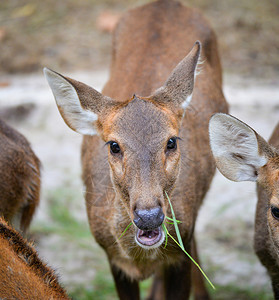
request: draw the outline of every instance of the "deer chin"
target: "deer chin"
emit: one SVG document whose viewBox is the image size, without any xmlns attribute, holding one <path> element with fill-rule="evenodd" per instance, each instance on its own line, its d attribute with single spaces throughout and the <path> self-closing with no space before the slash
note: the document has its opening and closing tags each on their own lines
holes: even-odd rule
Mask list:
<svg viewBox="0 0 279 300">
<path fill-rule="evenodd" d="M 136 235 L 135 238 L 137 244 L 141 247 L 148 250 L 157 248 L 163 243 L 165 239 L 165 235 L 163 231 L 161 226 L 155 229 L 151 230 L 144 231 L 146 230 L 137 229 Z"/>
</svg>

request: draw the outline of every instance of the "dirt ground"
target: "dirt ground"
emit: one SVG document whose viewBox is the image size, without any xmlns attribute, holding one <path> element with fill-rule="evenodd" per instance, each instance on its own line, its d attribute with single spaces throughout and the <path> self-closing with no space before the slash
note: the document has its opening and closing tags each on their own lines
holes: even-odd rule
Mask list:
<svg viewBox="0 0 279 300">
<path fill-rule="evenodd" d="M 111 48 L 111 38 L 110 29 L 115 20 L 119 16 L 128 8 L 132 8 L 144 3 L 149 3 L 151 0 L 84 0 L 80 1 L 72 0 L 48 0 L 44 1 L 36 0 L 5 0 L 0 2 L 0 73 L 11 73 L 40 71 L 43 66 L 48 66 L 58 70 L 90 70 L 109 65 Z M 186 5 L 195 7 L 200 9 L 210 21 L 217 34 L 223 63 L 225 70 L 243 75 L 269 79 L 277 75 L 279 71 L 279 58 L 278 54 L 279 44 L 278 32 L 279 24 L 279 2 L 275 0 L 262 1 L 244 0 L 240 1 L 230 0 L 182 0 Z"/>
<path fill-rule="evenodd" d="M 55 267 L 61 276 L 61 282 L 75 299 L 116 299 L 112 281 L 104 253 L 95 243 L 88 229 L 82 185 L 80 178 L 80 149 L 81 137 L 69 129 L 60 117 L 50 90 L 42 74 L 41 67 L 47 65 L 71 77 L 88 84 L 100 91 L 108 77 L 111 34 L 107 32 L 112 16 L 117 16 L 123 12 L 125 8 L 135 6 L 145 1 L 104 1 L 90 0 L 76 1 L 72 0 L 64 1 L 13 0 L 0 2 L 0 116 L 26 136 L 31 142 L 43 165 L 42 191 L 41 204 L 31 228 L 31 233 L 41 257 Z M 279 33 L 279 3 L 274 0 L 258 2 L 246 0 L 236 4 L 234 0 L 222 1 L 193 0 L 187 2 L 192 6 L 197 6 L 207 15 L 217 33 L 225 72 L 224 81 L 224 93 L 230 105 L 230 113 L 252 126 L 259 134 L 268 139 L 279 118 Z M 265 270 L 260 264 L 253 251 L 253 231 L 256 202 L 255 183 L 234 183 L 227 180 L 217 171 L 209 192 L 199 214 L 196 231 L 204 269 L 218 289 L 212 295 L 212 299 L 271 299 L 271 288 Z M 109 21 L 105 21 L 105 29 L 97 21 L 104 11 L 109 13 Z"/>
<path fill-rule="evenodd" d="M 54 221 L 50 209 L 54 194 L 63 205 L 67 205 L 64 209 L 69 210 L 76 220 L 82 222 L 86 228 L 86 216 L 80 175 L 79 152 L 81 137 L 69 129 L 62 120 L 59 114 L 50 91 L 43 76 L 35 75 L 2 76 L 2 80 L 9 82 L 9 86 L 0 88 L 0 105 L 2 113 L 14 127 L 19 129 L 31 142 L 35 151 L 43 163 L 43 190 L 40 208 L 32 226 L 38 246 L 39 254 L 59 271 L 63 283 L 69 291 L 74 290 L 79 285 L 89 289 L 96 274 L 96 269 L 102 269 L 103 263 L 108 272 L 104 255 L 88 233 L 85 240 L 77 242 L 75 237 L 66 237 L 60 232 L 45 231 L 41 229 L 47 227 Z M 217 172 L 207 197 L 198 217 L 197 228 L 197 236 L 204 267 L 215 284 L 225 293 L 228 287 L 266 293 L 271 289 L 264 269 L 260 264 L 253 252 L 253 227 L 256 202 L 255 187 L 254 183 L 234 183 L 229 181 Z M 262 85 L 258 80 L 240 80 L 230 75 L 225 76 L 224 92 L 231 108 L 231 113 L 252 126 L 265 138 L 269 137 L 279 118 L 279 86 L 271 84 Z M 100 90 L 108 77 L 108 70 L 88 73 L 82 72 L 67 74 L 72 77 L 85 82 Z M 26 108 L 25 117 L 21 119 L 22 113 L 18 115 L 14 111 L 19 109 L 18 105 Z M 103 260 L 100 266 L 96 266 L 96 260 Z M 260 299 L 246 296 L 238 299 Z M 70 194 L 74 194 L 74 200 L 70 201 Z M 104 296 L 98 299 L 111 299 Z M 234 299 L 225 297 L 217 299 Z"/>
</svg>

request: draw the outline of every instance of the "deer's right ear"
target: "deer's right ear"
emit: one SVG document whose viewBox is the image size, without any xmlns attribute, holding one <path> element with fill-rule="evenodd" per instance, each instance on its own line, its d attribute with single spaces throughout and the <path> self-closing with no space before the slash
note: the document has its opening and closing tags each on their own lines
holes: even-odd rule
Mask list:
<svg viewBox="0 0 279 300">
<path fill-rule="evenodd" d="M 266 142 L 251 128 L 247 125 L 239 120 L 227 114 L 217 113 L 211 119 L 209 123 L 209 132 L 211 149 L 216 162 L 217 167 L 224 176 L 233 181 L 256 181 L 258 178 L 258 170 L 267 163 L 267 158 L 262 149 L 268 146 Z"/>
<path fill-rule="evenodd" d="M 82 83 L 59 74 L 47 68 L 44 68 L 44 73 L 49 85 L 52 90 L 56 103 L 61 115 L 68 126 L 75 131 L 84 135 L 94 135 L 96 132 L 94 123 L 98 118 L 98 116 L 106 105 L 112 103 L 112 99 L 103 95 L 94 89 Z"/>
</svg>

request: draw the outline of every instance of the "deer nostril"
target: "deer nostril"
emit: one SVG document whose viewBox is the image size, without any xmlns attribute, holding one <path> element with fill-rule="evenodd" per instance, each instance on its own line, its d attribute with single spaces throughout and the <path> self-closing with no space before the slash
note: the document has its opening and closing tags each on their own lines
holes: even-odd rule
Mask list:
<svg viewBox="0 0 279 300">
<path fill-rule="evenodd" d="M 164 214 L 162 210 L 157 216 L 158 220 L 161 221 L 161 225 L 163 223 L 165 215 L 164 217 Z"/>
<path fill-rule="evenodd" d="M 158 228 L 163 222 L 164 218 L 164 214 L 161 207 L 154 207 L 156 208 L 149 209 L 135 210 L 134 213 L 134 222 L 137 227 L 142 230 L 152 230 Z"/>
<path fill-rule="evenodd" d="M 139 215 L 138 215 L 136 211 L 134 211 L 134 220 L 133 220 L 135 225 L 138 226 L 139 222 L 140 224 L 141 219 Z"/>
</svg>

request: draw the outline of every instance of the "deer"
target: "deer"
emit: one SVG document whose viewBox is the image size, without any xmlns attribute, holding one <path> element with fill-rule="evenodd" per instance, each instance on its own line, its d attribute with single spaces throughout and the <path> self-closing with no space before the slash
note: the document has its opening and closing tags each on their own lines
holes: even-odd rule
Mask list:
<svg viewBox="0 0 279 300">
<path fill-rule="evenodd" d="M 191 262 L 170 238 L 165 246 L 166 237 L 162 225 L 171 214 L 167 195 L 169 196 L 177 219 L 181 221 L 179 228 L 185 249 L 196 256 L 194 234 L 195 222 L 199 208 L 210 185 L 215 169 L 215 164 L 209 147 L 208 128 L 209 119 L 214 112 L 228 112 L 228 107 L 222 91 L 222 72 L 218 51 L 216 36 L 208 23 L 198 10 L 186 7 L 177 1 L 160 0 L 131 10 L 124 14 L 113 33 L 113 47 L 110 77 L 101 93 L 85 84 L 45 68 L 44 73 L 55 99 L 60 113 L 66 124 L 73 130 L 83 135 L 81 153 L 83 182 L 86 189 L 85 194 L 87 213 L 91 231 L 97 242 L 106 252 L 118 295 L 120 299 L 140 299 L 139 281 L 154 275 L 154 282 L 151 288 L 149 299 L 188 299 L 191 291 Z M 209 299 L 209 296 L 198 274 L 192 278 L 196 299 Z M 202 56 L 203 61 L 202 70 L 197 77 L 197 65 Z M 170 234 L 175 235 L 174 225 L 166 224 Z"/>
<path fill-rule="evenodd" d="M 230 180 L 238 182 L 241 181 L 252 181 L 257 183 L 257 192 L 258 198 L 255 221 L 254 244 L 254 249 L 260 261 L 266 268 L 271 279 L 275 299 L 279 299 L 279 237 L 278 233 L 279 207 L 278 197 L 279 191 L 279 123 L 277 124 L 268 143 L 253 129 L 249 126 L 235 117 L 226 114 L 218 113 L 211 118 L 209 125 L 210 144 L 217 167 L 222 174 Z"/>
<path fill-rule="evenodd" d="M 41 164 L 39 159 L 34 153 L 28 140 L 19 132 L 0 119 L 0 175 L 1 179 L 0 184 L 0 214 L 6 221 L 15 223 L 14 225 L 19 223 L 19 229 L 25 234 L 29 227 L 40 200 L 40 188 L 41 184 L 40 179 L 40 172 Z"/>
<path fill-rule="evenodd" d="M 24 239 L 20 233 L 13 228 L 2 218 L 0 218 L 0 262 L 1 266 L 0 271 L 0 299 L 17 299 L 21 300 L 30 299 L 43 299 L 47 300 L 52 299 L 69 299 L 66 293 L 59 283 L 57 277 L 52 269 L 42 262 L 33 246 L 28 241 Z"/>
</svg>

